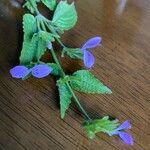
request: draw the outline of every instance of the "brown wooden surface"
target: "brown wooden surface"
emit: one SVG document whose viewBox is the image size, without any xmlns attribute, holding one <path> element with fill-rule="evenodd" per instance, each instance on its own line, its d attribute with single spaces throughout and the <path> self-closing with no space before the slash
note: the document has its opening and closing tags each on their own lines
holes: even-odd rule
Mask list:
<svg viewBox="0 0 150 150">
<path fill-rule="evenodd" d="M 1 0 L 0 3 L 0 150 L 88 150 L 150 150 L 150 96 L 149 92 L 150 88 L 150 29 L 150 0 L 127 0 L 124 9 L 121 6 L 120 2 L 124 0 L 80 0 L 76 1 L 79 18 L 78 23 L 74 29 L 66 32 L 63 38 L 63 42 L 67 45 L 73 47 L 78 47 L 87 39 L 98 34 L 103 37 L 103 43 L 101 47 L 92 50 L 96 58 L 95 66 L 91 71 L 100 79 L 113 90 L 113 95 L 90 95 L 77 93 L 82 103 L 89 112 L 92 117 L 97 117 L 107 115 L 116 117 L 122 121 L 129 119 L 133 126 L 131 132 L 135 138 L 135 142 L 134 146 L 127 146 L 123 144 L 119 138 L 111 137 L 111 138 L 104 134 L 98 134 L 96 138 L 92 141 L 87 139 L 85 132 L 80 126 L 83 120 L 83 118 L 77 109 L 73 104 L 67 113 L 65 120 L 61 120 L 60 117 L 58 104 L 59 104 L 58 94 L 54 78 L 49 77 L 42 79 L 35 79 L 31 78 L 25 81 L 22 81 L 11 78 L 9 74 L 9 69 L 18 63 L 18 57 L 21 49 L 22 35 L 22 30 L 21 19 L 24 12 L 20 6 L 21 0 Z M 68 74 L 83 66 L 82 62 L 74 61 L 68 58 L 62 61 L 64 69 Z"/>
</svg>

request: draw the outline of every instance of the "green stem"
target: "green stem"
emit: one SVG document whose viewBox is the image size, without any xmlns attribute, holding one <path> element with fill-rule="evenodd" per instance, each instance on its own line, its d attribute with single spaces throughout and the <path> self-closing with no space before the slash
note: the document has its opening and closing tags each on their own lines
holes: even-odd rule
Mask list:
<svg viewBox="0 0 150 150">
<path fill-rule="evenodd" d="M 45 25 L 42 20 L 40 22 L 42 27 L 44 30 L 45 32 L 46 30 L 46 29 Z"/>
<path fill-rule="evenodd" d="M 47 24 L 47 23 L 51 23 L 51 21 L 42 15 L 36 7 L 35 8 L 32 0 L 29 0 L 36 13 L 37 16 L 41 16 L 41 17 L 43 20 L 45 22 L 47 26 L 53 34 L 57 34 L 57 33 L 54 28 L 50 25 Z M 66 47 L 58 37 L 55 37 L 59 44 L 64 48 Z"/>
<path fill-rule="evenodd" d="M 84 115 L 87 120 L 92 120 L 84 109 L 81 105 L 78 99 L 74 93 L 70 85 L 68 84 L 70 83 L 66 83 L 66 84 L 72 95 L 74 99 L 80 110 Z M 66 76 L 61 66 L 60 65 L 60 64 L 53 49 L 53 48 L 49 51 L 51 51 L 53 58 L 56 63 L 60 69 L 61 71 L 62 77 L 65 77 Z"/>
<path fill-rule="evenodd" d="M 74 100 L 78 106 L 80 110 L 84 115 L 86 119 L 90 121 L 91 120 L 92 120 L 84 109 L 81 105 L 79 101 L 71 87 L 68 82 L 66 84 L 72 95 L 74 99 Z M 47 25 L 47 26 L 50 30 L 52 33 L 57 35 L 57 33 L 54 28 L 50 25 L 47 24 L 47 22 L 51 22 L 47 19 L 46 20 L 44 19 L 39 22 L 38 18 L 37 21 L 38 19 L 38 23 L 39 29 L 40 27 L 39 23 L 41 23 L 41 25 L 44 31 L 46 31 L 46 29 L 45 25 Z M 53 47 L 50 51 L 55 62 L 59 68 L 61 72 L 61 77 L 65 78 L 64 77 L 66 76 L 58 60 L 54 50 L 53 51 Z M 41 15 L 37 8 L 35 8 L 32 2 L 32 0 L 30 0 L 31 5 L 33 6 L 37 15 L 37 16 L 41 16 L 42 18 L 46 18 L 45 17 Z M 56 39 L 62 47 L 65 47 L 65 45 L 63 44 L 59 38 L 55 37 Z"/>
<path fill-rule="evenodd" d="M 64 48 L 66 47 L 58 37 L 56 37 L 56 39 L 60 45 Z M 49 25 L 52 33 L 54 34 L 58 34 L 57 33 L 54 28 L 50 25 Z"/>
<path fill-rule="evenodd" d="M 64 78 L 66 76 L 59 62 L 53 49 L 53 47 L 50 51 L 55 62 L 59 68 L 61 72 L 61 76 Z"/>
<path fill-rule="evenodd" d="M 40 22 L 38 18 L 37 20 L 37 25 L 38 31 L 41 31 Z"/>
<path fill-rule="evenodd" d="M 90 121 L 91 120 L 92 120 L 84 109 L 81 105 L 78 99 L 74 93 L 70 85 L 69 84 L 68 82 L 67 85 L 75 101 L 80 109 L 81 112 L 85 115 L 86 119 Z"/>
<path fill-rule="evenodd" d="M 41 14 L 40 13 L 39 10 L 35 7 L 34 6 L 33 1 L 31 0 L 29 0 L 30 3 L 34 9 L 37 15 Z"/>
<path fill-rule="evenodd" d="M 53 34 L 57 35 L 57 33 L 53 27 L 49 24 L 46 22 L 46 25 Z M 62 47 L 65 48 L 66 47 L 58 37 L 55 37 L 55 38 Z"/>
</svg>

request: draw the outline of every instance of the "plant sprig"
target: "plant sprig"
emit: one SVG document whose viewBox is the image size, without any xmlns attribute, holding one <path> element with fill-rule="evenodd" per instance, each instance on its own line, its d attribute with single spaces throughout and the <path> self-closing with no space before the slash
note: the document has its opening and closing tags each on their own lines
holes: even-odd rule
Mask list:
<svg viewBox="0 0 150 150">
<path fill-rule="evenodd" d="M 82 47 L 78 48 L 71 48 L 66 46 L 61 40 L 60 35 L 66 31 L 74 27 L 77 21 L 77 14 L 76 9 L 74 3 L 68 4 L 67 0 L 62 0 L 58 3 L 54 0 L 26 0 L 23 7 L 27 8 L 31 13 L 26 13 L 23 17 L 23 23 L 24 39 L 21 53 L 20 58 L 20 65 L 15 67 L 10 70 L 12 77 L 25 80 L 31 76 L 38 78 L 42 78 L 51 75 L 58 76 L 57 84 L 59 92 L 60 100 L 60 110 L 61 118 L 64 119 L 66 112 L 69 107 L 73 98 L 79 109 L 82 113 L 85 119 L 84 124 L 83 122 L 82 127 L 86 129 L 88 137 L 92 139 L 94 138 L 96 133 L 101 132 L 106 133 L 111 136 L 114 135 L 118 135 L 125 143 L 129 144 L 133 144 L 133 139 L 131 135 L 121 130 L 127 129 L 131 127 L 130 122 L 126 121 L 119 126 L 118 120 L 110 120 L 109 117 L 104 117 L 99 119 L 95 119 L 91 118 L 81 104 L 79 100 L 75 95 L 74 90 L 81 92 L 95 94 L 93 93 L 102 94 L 110 94 L 113 92 L 94 76 L 88 69 L 93 67 L 95 60 L 93 54 L 88 50 L 100 45 L 102 40 L 101 37 L 95 37 L 90 39 L 84 43 Z M 66 55 L 74 59 L 84 60 L 83 61 L 86 69 L 78 70 L 71 75 L 67 75 L 64 71 L 60 64 L 55 52 L 53 44 L 56 40 L 62 47 L 62 58 Z M 48 19 L 40 13 L 37 6 L 40 2 L 50 9 L 50 11 L 54 11 L 52 20 Z M 41 61 L 41 58 L 44 54 L 47 49 L 52 56 L 55 63 L 45 63 Z"/>
</svg>

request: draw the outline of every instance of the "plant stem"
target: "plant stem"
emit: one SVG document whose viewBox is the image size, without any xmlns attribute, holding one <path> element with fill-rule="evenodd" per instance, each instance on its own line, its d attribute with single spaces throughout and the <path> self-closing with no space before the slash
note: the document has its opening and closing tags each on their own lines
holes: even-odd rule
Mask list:
<svg viewBox="0 0 150 150">
<path fill-rule="evenodd" d="M 36 13 L 37 17 L 38 16 L 40 15 L 43 19 L 47 26 L 53 34 L 57 34 L 57 33 L 54 28 L 50 25 L 47 24 L 47 22 L 50 23 L 51 21 L 42 15 L 36 7 L 35 8 L 32 0 L 29 0 L 29 1 L 34 9 Z M 59 44 L 64 48 L 66 47 L 58 37 L 55 37 Z"/>
<path fill-rule="evenodd" d="M 38 17 L 39 15 L 44 19 L 39 22 L 39 19 L 38 22 L 39 29 L 40 27 L 39 23 L 41 23 L 41 25 L 44 31 L 46 31 L 46 29 L 45 25 L 49 28 L 52 33 L 57 35 L 57 33 L 54 28 L 50 25 L 48 25 L 48 22 L 50 22 L 50 20 L 46 19 L 45 18 L 42 14 L 41 15 L 37 8 L 35 8 L 32 2 L 32 0 L 30 0 L 30 2 L 33 7 L 34 8 L 37 15 Z M 78 106 L 80 110 L 84 115 L 85 118 L 90 121 L 92 120 L 84 109 L 81 105 L 79 101 L 71 87 L 68 82 L 66 84 L 72 95 L 74 99 L 74 100 Z M 66 76 L 58 60 L 54 50 L 52 47 L 50 51 L 55 62 L 59 68 L 61 72 L 61 77 L 65 78 L 64 77 Z M 65 48 L 66 47 L 58 37 L 55 37 L 56 39 L 63 48 Z"/>
<path fill-rule="evenodd" d="M 34 6 L 33 1 L 31 0 L 29 0 L 30 3 L 34 9 L 37 15 L 41 14 L 40 13 L 39 10 L 35 7 Z"/>
<path fill-rule="evenodd" d="M 38 31 L 41 31 L 40 23 L 38 19 L 37 20 L 37 25 Z"/>
<path fill-rule="evenodd" d="M 64 78 L 66 76 L 59 62 L 53 49 L 53 47 L 50 51 L 55 62 L 59 68 L 61 72 L 61 76 Z"/>
<path fill-rule="evenodd" d="M 68 84 L 70 83 L 66 83 L 66 84 L 72 95 L 74 99 L 80 110 L 84 115 L 87 120 L 92 120 L 84 109 L 81 105 L 78 99 L 74 93 L 70 85 Z M 60 69 L 62 74 L 62 77 L 65 77 L 66 76 L 61 66 L 60 65 L 60 64 L 53 49 L 53 48 L 49 51 L 51 51 L 53 58 L 56 63 Z"/>
<path fill-rule="evenodd" d="M 47 21 L 46 24 L 47 26 L 53 34 L 57 34 L 57 33 L 54 28 L 50 25 L 48 25 Z M 64 48 L 66 47 L 58 37 L 55 37 L 59 44 Z"/>
<path fill-rule="evenodd" d="M 56 37 L 56 39 L 60 45 L 64 48 L 66 47 L 58 37 Z M 53 26 L 50 25 L 51 32 L 54 34 L 58 34 L 57 33 L 53 27 Z"/>
<path fill-rule="evenodd" d="M 92 120 L 84 109 L 81 105 L 78 99 L 74 93 L 70 85 L 69 84 L 68 82 L 67 85 L 72 95 L 80 110 L 85 116 L 87 120 L 90 120 L 88 121 Z"/>
<path fill-rule="evenodd" d="M 42 20 L 40 22 L 42 27 L 44 30 L 45 32 L 46 30 L 46 29 L 45 25 Z"/>
</svg>

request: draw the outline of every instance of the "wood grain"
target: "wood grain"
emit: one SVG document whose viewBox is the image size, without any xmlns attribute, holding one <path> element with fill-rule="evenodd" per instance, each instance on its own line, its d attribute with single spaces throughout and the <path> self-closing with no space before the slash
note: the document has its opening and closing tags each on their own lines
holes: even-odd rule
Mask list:
<svg viewBox="0 0 150 150">
<path fill-rule="evenodd" d="M 109 137 L 104 134 L 98 134 L 96 138 L 92 141 L 87 138 L 85 133 L 80 126 L 83 120 L 82 116 L 73 103 L 67 114 L 65 120 L 61 120 L 60 117 L 58 103 L 59 105 L 58 92 L 55 83 L 55 79 L 50 77 L 38 80 L 31 78 L 25 81 L 16 80 L 10 77 L 8 70 L 18 63 L 18 57 L 21 49 L 22 35 L 22 30 L 21 19 L 24 12 L 21 6 L 21 0 L 1 0 L 0 5 L 0 150 L 150 150 L 150 96 L 149 92 L 150 88 L 150 25 L 150 0 L 81 0 L 76 1 L 76 5 L 79 17 L 78 23 L 75 28 L 65 33 L 63 37 L 63 42 L 70 47 L 80 47 L 84 41 L 93 36 L 98 35 L 102 36 L 103 40 L 102 46 L 92 50 L 96 58 L 95 66 L 91 71 L 100 79 L 113 90 L 113 95 L 92 95 L 76 93 L 85 107 L 90 113 L 91 117 L 96 117 L 108 115 L 115 117 L 122 121 L 129 119 L 133 126 L 131 132 L 135 138 L 135 142 L 134 146 L 126 146 L 116 137 Z M 77 69 L 83 67 L 82 62 L 74 61 L 68 58 L 61 59 L 64 69 L 67 73 L 71 73 Z M 50 57 L 46 55 L 45 58 L 47 62 Z M 61 48 L 56 44 L 59 53 Z"/>
</svg>

